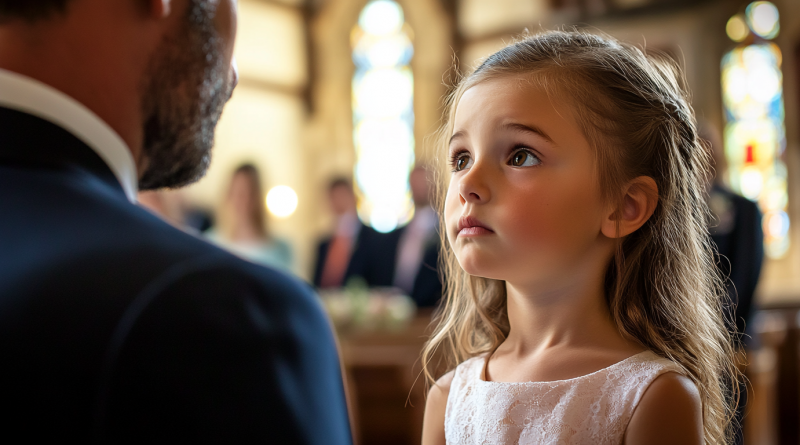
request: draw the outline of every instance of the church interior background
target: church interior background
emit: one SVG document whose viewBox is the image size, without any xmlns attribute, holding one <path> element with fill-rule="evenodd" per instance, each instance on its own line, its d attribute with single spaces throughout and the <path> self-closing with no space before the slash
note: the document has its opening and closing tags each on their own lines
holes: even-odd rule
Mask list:
<svg viewBox="0 0 800 445">
<path fill-rule="evenodd" d="M 732 188 L 758 203 L 764 214 L 766 258 L 756 295 L 758 312 L 753 322 L 764 338 L 758 350 L 750 352 L 748 374 L 755 392 L 747 420 L 747 444 L 798 443 L 800 439 L 800 386 L 797 309 L 800 305 L 800 1 L 774 0 L 770 3 L 733 0 L 239 0 L 240 27 L 235 52 L 241 80 L 221 119 L 211 168 L 206 178 L 180 193 L 180 199 L 193 207 L 213 211 L 223 199 L 233 170 L 246 161 L 256 165 L 271 196 L 268 217 L 269 231 L 290 243 L 294 253 L 292 271 L 310 281 L 317 241 L 332 225 L 326 200 L 326 184 L 334 176 L 353 176 L 358 193 L 360 217 L 378 230 L 388 230 L 408 220 L 411 209 L 407 175 L 415 163 L 432 164 L 439 158 L 432 141 L 442 115 L 442 99 L 457 76 L 470 70 L 485 57 L 524 32 L 575 26 L 605 32 L 619 39 L 666 52 L 676 58 L 684 68 L 697 117 L 723 131 L 728 168 L 724 181 Z M 357 437 L 360 443 L 418 443 L 424 385 L 414 369 L 419 341 L 404 349 L 390 349 L 403 343 L 386 336 L 384 344 L 343 345 L 353 395 Z"/>
</svg>

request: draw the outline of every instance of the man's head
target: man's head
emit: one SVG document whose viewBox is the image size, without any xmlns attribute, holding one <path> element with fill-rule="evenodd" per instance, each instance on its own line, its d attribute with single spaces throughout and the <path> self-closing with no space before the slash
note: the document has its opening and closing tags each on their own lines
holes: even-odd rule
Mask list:
<svg viewBox="0 0 800 445">
<path fill-rule="evenodd" d="M 7 63 L 0 50 L 0 67 L 17 71 L 51 84 L 93 110 L 123 137 L 134 155 L 139 172 L 140 189 L 145 190 L 180 186 L 199 180 L 208 167 L 215 128 L 224 105 L 230 97 L 237 78 L 232 58 L 236 26 L 236 0 L 18 0 L 0 0 L 0 27 L 24 29 L 27 36 L 42 43 L 43 52 L 35 56 L 46 61 L 37 63 L 17 60 Z M 47 59 L 68 64 L 58 77 L 47 78 Z M 82 52 L 81 57 L 72 57 L 77 52 Z"/>
<path fill-rule="evenodd" d="M 351 214 L 356 212 L 356 198 L 353 190 L 353 186 L 350 180 L 345 178 L 335 178 L 329 182 L 328 191 L 329 204 L 332 211 L 336 216 L 342 216 L 346 214 Z"/>
<path fill-rule="evenodd" d="M 177 187 L 199 180 L 208 168 L 215 129 L 224 105 L 231 96 L 234 85 L 228 74 L 231 70 L 230 60 L 225 61 L 225 42 L 215 27 L 214 19 L 220 5 L 231 2 L 206 0 L 190 0 L 183 25 L 166 36 L 151 60 L 142 87 L 144 126 L 143 152 L 148 161 L 148 167 L 140 178 L 140 189 L 155 189 L 165 187 Z"/>
<path fill-rule="evenodd" d="M 713 171 L 709 172 L 714 176 L 708 178 L 709 183 L 716 181 L 721 182 L 727 170 L 727 161 L 725 156 L 724 145 L 721 132 L 714 124 L 709 121 L 703 120 L 698 120 L 698 137 L 706 142 L 710 147 L 710 152 L 712 156 L 713 164 Z"/>
<path fill-rule="evenodd" d="M 431 185 L 433 181 L 432 173 L 422 166 L 417 166 L 409 173 L 409 183 L 413 200 L 416 207 L 424 207 L 430 205 L 431 197 Z"/>
</svg>

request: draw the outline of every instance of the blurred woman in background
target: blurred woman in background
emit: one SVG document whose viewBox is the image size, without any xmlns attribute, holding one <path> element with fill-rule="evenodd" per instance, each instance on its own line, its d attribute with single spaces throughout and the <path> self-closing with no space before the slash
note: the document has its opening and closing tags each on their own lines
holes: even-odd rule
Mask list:
<svg viewBox="0 0 800 445">
<path fill-rule="evenodd" d="M 208 235 L 211 240 L 244 258 L 262 264 L 289 271 L 292 266 L 291 248 L 285 241 L 272 237 L 267 229 L 264 196 L 258 171 L 253 164 L 243 164 L 234 171 L 228 192 L 218 211 L 216 228 L 209 231 Z"/>
</svg>

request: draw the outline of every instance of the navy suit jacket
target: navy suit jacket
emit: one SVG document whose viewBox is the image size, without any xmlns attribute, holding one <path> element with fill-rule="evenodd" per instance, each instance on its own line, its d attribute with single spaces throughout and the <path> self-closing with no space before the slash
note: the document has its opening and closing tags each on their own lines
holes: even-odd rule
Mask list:
<svg viewBox="0 0 800 445">
<path fill-rule="evenodd" d="M 4 435 L 33 443 L 199 443 L 347 444 L 351 441 L 337 353 L 329 325 L 312 290 L 300 281 L 276 271 L 251 264 L 176 229 L 129 202 L 112 172 L 94 151 L 62 128 L 27 114 L 0 107 L 0 357 L 0 402 L 5 408 L 1 423 Z"/>
<path fill-rule="evenodd" d="M 736 340 L 748 346 L 750 342 L 749 337 L 744 335 L 750 328 L 749 324 L 752 317 L 755 292 L 760 275 L 764 256 L 763 235 L 760 212 L 757 204 L 724 188 L 714 185 L 711 194 L 726 203 L 729 221 L 726 227 L 715 226 L 710 228 L 711 236 L 722 258 L 718 263 L 719 271 L 725 279 L 729 296 L 733 306 L 726 304 L 727 320 L 735 320 L 737 336 Z"/>
<path fill-rule="evenodd" d="M 438 233 L 432 233 L 424 243 L 423 254 L 410 296 L 415 302 L 418 307 L 432 307 L 438 305 L 443 293 L 442 276 L 439 271 L 439 259 L 441 244 Z M 387 257 L 391 262 L 389 267 L 393 275 L 397 265 L 397 257 L 401 238 L 407 227 L 405 226 L 388 233 L 389 246 L 386 250 Z"/>
</svg>

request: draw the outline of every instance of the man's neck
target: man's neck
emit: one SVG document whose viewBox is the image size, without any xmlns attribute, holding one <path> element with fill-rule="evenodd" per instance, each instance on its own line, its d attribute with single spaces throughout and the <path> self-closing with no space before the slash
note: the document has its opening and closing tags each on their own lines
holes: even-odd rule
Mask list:
<svg viewBox="0 0 800 445">
<path fill-rule="evenodd" d="M 141 173 L 142 120 L 140 106 L 138 79 L 141 75 L 140 71 L 120 57 L 104 56 L 107 51 L 81 51 L 76 48 L 95 46 L 113 46 L 114 42 L 95 40 L 90 30 L 76 30 L 72 22 L 48 21 L 46 25 L 16 22 L 0 26 L 0 68 L 37 80 L 58 90 L 79 102 L 94 113 L 114 130 L 125 141 Z"/>
</svg>

